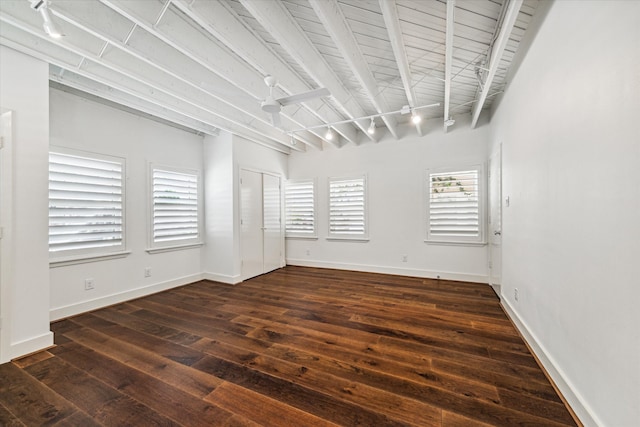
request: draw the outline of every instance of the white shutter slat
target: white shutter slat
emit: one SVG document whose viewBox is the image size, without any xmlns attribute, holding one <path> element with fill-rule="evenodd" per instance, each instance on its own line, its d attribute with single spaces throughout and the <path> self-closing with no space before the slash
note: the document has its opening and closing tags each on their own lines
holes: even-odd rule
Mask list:
<svg viewBox="0 0 640 427">
<path fill-rule="evenodd" d="M 123 180 L 124 162 L 118 159 L 114 161 L 92 158 L 76 155 L 51 152 L 49 156 L 49 252 L 54 253 L 70 253 L 69 251 L 89 251 L 102 248 L 112 250 L 124 248 L 123 229 Z"/>
<path fill-rule="evenodd" d="M 313 180 L 306 180 L 302 181 L 288 181 L 285 187 L 285 231 L 289 236 L 294 235 L 311 237 L 315 235 L 315 192 Z"/>
<path fill-rule="evenodd" d="M 478 170 L 459 171 L 429 174 L 428 191 L 429 191 L 428 204 L 429 217 L 428 226 L 428 234 L 432 237 L 450 239 L 460 238 L 465 239 L 480 238 L 481 229 L 480 218 L 479 188 L 480 183 Z"/>
<path fill-rule="evenodd" d="M 197 175 L 154 168 L 152 172 L 153 190 L 152 194 L 153 200 L 153 243 L 199 239 L 199 215 L 198 208 L 199 200 Z"/>
<path fill-rule="evenodd" d="M 336 237 L 342 236 L 355 237 L 366 237 L 365 188 L 365 177 L 354 179 L 332 179 L 329 183 L 329 235 Z"/>
</svg>

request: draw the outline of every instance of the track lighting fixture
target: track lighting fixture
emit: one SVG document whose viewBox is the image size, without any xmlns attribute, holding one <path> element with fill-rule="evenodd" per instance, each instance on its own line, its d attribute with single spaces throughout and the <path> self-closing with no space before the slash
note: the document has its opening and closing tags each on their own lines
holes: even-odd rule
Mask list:
<svg viewBox="0 0 640 427">
<path fill-rule="evenodd" d="M 55 24 L 51 18 L 48 9 L 48 0 L 33 0 L 31 3 L 31 8 L 39 12 L 43 19 L 43 27 L 46 33 L 51 37 L 57 39 L 64 35 Z"/>
<path fill-rule="evenodd" d="M 367 130 L 367 133 L 371 135 L 375 134 L 376 129 L 375 126 L 374 118 L 372 116 L 370 124 Z"/>
<path fill-rule="evenodd" d="M 333 138 L 333 133 L 330 127 L 327 127 L 327 131 L 325 135 L 325 139 L 329 141 L 331 141 Z"/>
</svg>

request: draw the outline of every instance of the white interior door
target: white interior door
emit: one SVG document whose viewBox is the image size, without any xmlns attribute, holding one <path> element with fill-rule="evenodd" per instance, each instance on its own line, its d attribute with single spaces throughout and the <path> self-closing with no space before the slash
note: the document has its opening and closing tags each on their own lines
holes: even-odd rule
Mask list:
<svg viewBox="0 0 640 427">
<path fill-rule="evenodd" d="M 281 203 L 280 178 L 269 174 L 263 174 L 263 228 L 264 260 L 264 273 L 272 271 L 281 267 L 282 230 L 281 227 Z"/>
<path fill-rule="evenodd" d="M 280 178 L 273 175 L 246 170 L 240 170 L 240 178 L 241 208 L 240 206 L 241 224 L 242 281 L 281 267 L 283 239 L 283 232 L 281 224 L 281 193 Z"/>
<path fill-rule="evenodd" d="M 240 170 L 240 194 L 241 236 L 242 270 L 241 275 L 243 280 L 259 275 L 263 273 L 263 229 L 262 174 L 245 170 Z"/>
<path fill-rule="evenodd" d="M 501 145 L 498 145 L 490 157 L 489 172 L 489 220 L 490 282 L 496 291 L 500 296 L 500 290 L 502 271 L 502 202 L 502 173 L 501 169 L 502 161 Z"/>
</svg>

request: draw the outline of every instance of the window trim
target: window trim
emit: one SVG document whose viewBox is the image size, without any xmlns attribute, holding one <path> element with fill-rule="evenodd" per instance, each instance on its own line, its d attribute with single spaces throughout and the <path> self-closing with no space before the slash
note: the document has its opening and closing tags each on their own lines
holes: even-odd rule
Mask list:
<svg viewBox="0 0 640 427">
<path fill-rule="evenodd" d="M 49 250 L 49 261 L 50 265 L 69 265 L 87 262 L 87 260 L 110 259 L 125 256 L 130 252 L 127 249 L 127 193 L 126 188 L 127 179 L 126 158 L 122 157 L 87 151 L 52 145 L 49 147 L 48 156 L 55 154 L 66 156 L 77 157 L 89 160 L 117 163 L 121 166 L 121 241 L 119 245 L 93 248 L 85 248 L 54 251 Z M 50 159 L 48 159 L 48 166 L 50 171 Z M 48 183 L 50 188 L 50 178 L 48 175 Z M 48 220 L 50 215 L 48 211 Z"/>
<path fill-rule="evenodd" d="M 359 175 L 339 176 L 328 177 L 327 182 L 327 235 L 326 240 L 337 241 L 342 241 L 367 242 L 370 240 L 369 233 L 369 223 L 370 219 L 368 205 L 369 207 L 368 182 L 367 174 L 357 174 Z M 352 235 L 336 233 L 331 233 L 331 183 L 335 181 L 341 181 L 356 180 L 361 178 L 363 182 L 364 203 L 363 204 L 364 232 L 360 234 L 352 234 Z"/>
<path fill-rule="evenodd" d="M 285 219 L 284 224 L 285 238 L 292 239 L 309 239 L 313 240 L 318 238 L 318 230 L 317 213 L 318 209 L 317 184 L 317 178 L 311 178 L 307 179 L 291 179 L 285 181 L 285 190 L 283 196 L 285 202 L 284 204 L 284 215 Z M 287 197 L 287 192 L 289 184 L 295 184 L 308 183 L 310 182 L 313 187 L 312 191 L 313 203 L 313 233 L 301 233 L 293 231 L 287 231 L 287 205 L 286 201 Z"/>
<path fill-rule="evenodd" d="M 170 166 L 160 163 L 148 162 L 148 182 L 147 186 L 148 200 L 147 206 L 148 214 L 147 216 L 148 220 L 147 245 L 146 252 L 152 254 L 195 248 L 205 245 L 203 235 L 204 231 L 203 198 L 203 183 L 201 171 L 198 169 Z M 160 242 L 154 242 L 154 172 L 155 170 L 196 176 L 197 182 L 197 225 L 198 235 L 194 238 L 185 238 Z"/>
<path fill-rule="evenodd" d="M 425 243 L 429 244 L 471 246 L 482 246 L 486 245 L 486 202 L 487 190 L 485 167 L 483 163 L 479 164 L 475 163 L 451 167 L 440 167 L 425 169 L 423 176 L 422 207 L 423 213 L 422 218 L 422 222 L 424 229 L 423 234 Z M 432 236 L 430 232 L 430 188 L 431 174 L 452 173 L 474 170 L 478 172 L 478 236 L 469 237 L 461 236 Z"/>
</svg>

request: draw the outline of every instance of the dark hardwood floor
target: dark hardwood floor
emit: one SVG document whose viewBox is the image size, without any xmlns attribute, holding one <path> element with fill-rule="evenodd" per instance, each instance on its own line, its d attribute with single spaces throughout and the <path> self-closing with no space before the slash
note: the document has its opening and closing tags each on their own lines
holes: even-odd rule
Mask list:
<svg viewBox="0 0 640 427">
<path fill-rule="evenodd" d="M 0 426 L 44 425 L 77 426 L 109 425 L 118 426 L 176 425 L 195 426 L 487 426 L 552 426 L 576 424 L 501 308 L 496 296 L 488 285 L 298 267 L 288 267 L 233 286 L 204 281 L 54 323 L 56 348 L 0 366 Z"/>
</svg>

